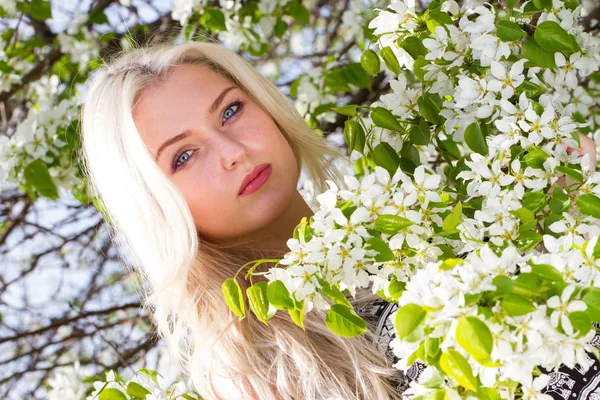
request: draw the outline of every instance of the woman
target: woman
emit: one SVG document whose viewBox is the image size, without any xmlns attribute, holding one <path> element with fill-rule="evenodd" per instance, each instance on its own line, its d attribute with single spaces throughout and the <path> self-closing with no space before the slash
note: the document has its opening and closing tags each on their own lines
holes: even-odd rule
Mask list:
<svg viewBox="0 0 600 400">
<path fill-rule="evenodd" d="M 313 132 L 285 95 L 242 58 L 218 44 L 195 42 L 178 45 L 162 45 L 136 49 L 120 57 L 93 77 L 82 112 L 82 155 L 92 192 L 99 197 L 129 265 L 141 274 L 144 283 L 145 303 L 162 336 L 199 393 L 208 399 L 397 399 L 402 395 L 395 387 L 403 376 L 375 346 L 372 332 L 348 340 L 333 333 L 324 325 L 324 311 L 314 310 L 305 315 L 305 332 L 298 328 L 287 314 L 279 311 L 266 325 L 252 317 L 241 320 L 228 311 L 220 286 L 246 262 L 261 258 L 282 258 L 287 251 L 286 242 L 303 216 L 310 217 L 313 213 L 296 189 L 303 165 L 320 192 L 326 188 L 326 178 L 342 184 L 341 175 L 332 162 L 347 159 L 341 151 Z M 366 291 L 354 303 L 363 304 L 378 298 Z M 250 282 L 239 280 L 244 290 Z"/>
<path fill-rule="evenodd" d="M 334 167 L 333 160 L 348 160 L 341 151 L 313 132 L 286 97 L 242 58 L 218 44 L 196 42 L 177 45 L 160 45 L 132 50 L 105 67 L 93 78 L 82 113 L 82 155 L 92 192 L 100 197 L 129 265 L 141 274 L 144 283 L 145 303 L 161 335 L 200 394 L 209 399 L 398 399 L 408 383 L 401 372 L 391 367 L 392 353 L 386 348 L 394 330 L 388 317 L 395 308 L 365 290 L 352 302 L 374 330 L 352 339 L 339 337 L 324 326 L 324 312 L 315 308 L 305 316 L 305 331 L 299 330 L 286 313 L 278 312 L 266 326 L 252 316 L 241 320 L 231 314 L 223 298 L 221 284 L 247 262 L 261 258 L 280 258 L 288 251 L 286 243 L 301 218 L 314 214 L 296 190 L 302 166 L 306 168 L 318 191 L 324 191 L 326 178 L 343 186 L 340 172 Z M 582 134 L 582 152 L 590 153 L 595 166 L 595 145 Z M 245 290 L 250 282 L 238 280 Z"/>
</svg>

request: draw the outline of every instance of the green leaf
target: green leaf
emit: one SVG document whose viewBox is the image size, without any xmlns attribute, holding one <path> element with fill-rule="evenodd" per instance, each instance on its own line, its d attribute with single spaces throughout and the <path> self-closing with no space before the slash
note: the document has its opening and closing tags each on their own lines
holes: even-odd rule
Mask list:
<svg viewBox="0 0 600 400">
<path fill-rule="evenodd" d="M 457 351 L 453 349 L 449 349 L 443 353 L 440 359 L 440 366 L 443 371 L 457 382 L 461 386 L 465 388 L 476 392 L 479 386 L 470 366 L 467 360 Z"/>
<path fill-rule="evenodd" d="M 288 310 L 288 312 L 294 323 L 300 327 L 304 330 L 305 305 L 304 300 L 295 303 L 296 307 L 292 310 Z"/>
<path fill-rule="evenodd" d="M 532 82 L 528 79 L 525 79 L 516 89 L 516 93 L 519 97 L 524 92 L 528 98 L 533 99 L 538 99 L 543 94 L 547 91 L 542 87 Z"/>
<path fill-rule="evenodd" d="M 404 291 L 406 287 L 406 282 L 398 280 L 394 276 L 388 287 L 388 292 L 390 293 L 390 297 L 395 301 L 399 299 L 401 295 Z"/>
<path fill-rule="evenodd" d="M 440 125 L 442 121 L 440 116 L 440 112 L 442 107 L 442 100 L 440 96 L 436 93 L 426 93 L 418 98 L 417 102 L 419 107 L 419 111 L 422 116 L 429 122 L 435 125 Z"/>
<path fill-rule="evenodd" d="M 521 230 L 529 230 L 536 226 L 537 221 L 533 212 L 526 207 L 522 207 L 522 208 L 515 210 L 509 212 L 518 218 L 522 223 Z"/>
<path fill-rule="evenodd" d="M 493 340 L 491 332 L 485 323 L 478 318 L 473 316 L 467 316 L 469 317 L 464 317 L 458 322 L 456 330 L 456 339 L 460 346 L 470 355 L 481 364 L 489 362 L 493 346 Z"/>
<path fill-rule="evenodd" d="M 589 315 L 586 311 L 575 311 L 568 314 L 568 317 L 573 327 L 574 331 L 579 331 L 579 337 L 580 337 L 588 333 L 592 327 L 592 321 Z"/>
<path fill-rule="evenodd" d="M 560 172 L 561 172 L 570 177 L 574 180 L 582 184 L 584 180 L 582 175 L 579 171 L 569 167 L 564 166 L 560 165 L 562 166 L 557 166 L 555 169 Z"/>
<path fill-rule="evenodd" d="M 400 73 L 400 66 L 396 56 L 390 46 L 386 46 L 380 50 L 380 54 L 386 65 L 389 70 L 397 77 Z"/>
<path fill-rule="evenodd" d="M 40 21 L 44 21 L 48 19 L 52 18 L 51 4 L 49 1 L 39 0 L 31 0 L 27 2 L 17 2 L 16 5 L 17 10 L 29 15 L 34 19 Z"/>
<path fill-rule="evenodd" d="M 519 25 L 514 22 L 506 20 L 499 20 L 497 27 L 497 32 L 496 30 L 497 35 L 502 41 L 509 42 L 515 41 L 521 39 L 526 33 Z"/>
<path fill-rule="evenodd" d="M 342 70 L 342 74 L 345 78 L 347 82 L 359 87 L 368 89 L 370 92 L 372 83 L 372 77 L 365 70 L 360 63 L 350 63 Z"/>
<path fill-rule="evenodd" d="M 339 91 L 346 92 L 351 90 L 348 84 L 347 78 L 343 68 L 336 68 L 328 71 L 324 81 L 325 86 L 329 88 L 333 91 Z"/>
<path fill-rule="evenodd" d="M 397 337 L 401 340 L 412 341 L 420 340 L 420 337 L 424 331 L 426 312 L 422 307 L 416 304 L 407 304 L 401 307 L 400 307 L 395 317 L 395 325 Z M 414 338 L 410 336 L 416 334 Z M 413 338 L 417 340 L 408 340 Z"/>
<path fill-rule="evenodd" d="M 552 198 L 550 199 L 549 206 L 553 213 L 561 216 L 562 212 L 570 208 L 570 199 L 564 189 L 555 184 L 553 185 L 554 189 L 552 194 Z M 546 226 L 549 226 L 553 221 L 546 221 Z"/>
<path fill-rule="evenodd" d="M 413 225 L 413 222 L 403 217 L 397 215 L 389 214 L 383 214 L 378 216 L 374 223 L 375 229 L 383 233 L 389 234 L 391 235 L 397 233 L 402 230 L 409 226 Z"/>
<path fill-rule="evenodd" d="M 88 17 L 88 23 L 93 23 L 101 25 L 102 24 L 109 23 L 109 21 L 105 13 L 101 10 L 96 9 L 90 13 Z"/>
<path fill-rule="evenodd" d="M 571 53 L 576 50 L 573 46 L 570 36 L 559 24 L 553 21 L 547 20 L 539 24 L 538 24 L 534 33 L 534 37 L 538 44 L 544 49 L 551 52 L 562 52 Z"/>
<path fill-rule="evenodd" d="M 439 271 L 443 271 L 450 270 L 454 268 L 458 265 L 461 265 L 464 261 L 464 259 L 460 258 L 446 258 L 438 268 Z"/>
<path fill-rule="evenodd" d="M 431 138 L 429 125 L 424 118 L 420 118 L 418 124 L 413 125 L 410 130 L 409 135 L 411 143 L 415 145 L 428 145 Z"/>
<path fill-rule="evenodd" d="M 258 282 L 247 288 L 246 292 L 248 297 L 249 303 L 251 309 L 260 321 L 268 325 L 269 304 L 267 291 L 268 287 L 267 282 L 261 281 L 263 282 Z"/>
<path fill-rule="evenodd" d="M 600 218 L 600 198 L 592 194 L 585 194 L 577 198 L 577 207 L 583 214 L 591 216 L 595 218 Z"/>
<path fill-rule="evenodd" d="M 99 400 L 127 400 L 127 398 L 125 394 L 121 391 L 115 388 L 106 388 L 101 391 L 98 397 Z"/>
<path fill-rule="evenodd" d="M 436 26 L 452 25 L 454 23 L 450 17 L 446 12 L 442 12 L 439 7 L 427 10 L 426 14 L 426 24 L 428 28 L 431 32 L 435 34 Z"/>
<path fill-rule="evenodd" d="M 458 202 L 451 213 L 444 219 L 443 224 L 443 228 L 445 232 L 450 232 L 454 230 L 462 223 L 463 219 L 462 210 L 462 206 L 461 202 Z"/>
<path fill-rule="evenodd" d="M 496 294 L 501 296 L 502 295 L 507 294 L 512 292 L 514 285 L 514 283 L 512 279 L 507 276 L 503 275 L 499 275 L 494 278 L 492 282 L 496 287 L 497 288 L 495 292 Z"/>
<path fill-rule="evenodd" d="M 280 39 L 283 37 L 288 28 L 288 23 L 284 21 L 280 18 L 278 18 L 275 24 L 274 28 L 274 32 L 276 36 Z"/>
<path fill-rule="evenodd" d="M 156 383 L 158 383 L 158 379 L 157 381 L 158 376 L 162 376 L 161 377 L 163 376 L 156 371 L 144 368 L 141 368 L 137 370 L 149 377 Z"/>
<path fill-rule="evenodd" d="M 379 74 L 380 68 L 380 61 L 378 55 L 373 50 L 369 49 L 362 53 L 360 61 L 363 67 L 370 75 L 375 76 Z"/>
<path fill-rule="evenodd" d="M 322 287 L 321 286 L 321 291 L 328 297 L 334 301 L 338 304 L 341 304 L 352 308 L 352 305 L 342 291 L 335 285 L 330 285 L 325 279 L 317 278 Z"/>
<path fill-rule="evenodd" d="M 541 242 L 543 238 L 543 236 L 535 232 L 531 231 L 522 231 L 519 233 L 519 237 L 516 243 L 519 250 L 525 252 L 530 250 L 534 248 L 537 244 Z"/>
<path fill-rule="evenodd" d="M 36 159 L 27 165 L 24 170 L 24 175 L 26 182 L 35 187 L 40 194 L 51 199 L 58 199 L 58 189 L 49 173 L 47 166 L 42 160 Z"/>
<path fill-rule="evenodd" d="M 392 177 L 394 175 L 400 162 L 400 158 L 395 150 L 386 142 L 382 142 L 376 146 L 373 151 L 373 159 L 376 165 L 380 166 L 386 169 Z"/>
<path fill-rule="evenodd" d="M 527 314 L 536 310 L 537 309 L 532 302 L 526 299 L 521 296 L 512 294 L 508 294 L 504 296 L 501 305 L 503 310 L 507 315 L 512 316 L 518 316 Z"/>
<path fill-rule="evenodd" d="M 228 278 L 222 285 L 222 290 L 227 304 L 234 314 L 241 318 L 245 318 L 245 307 L 243 299 L 243 293 L 241 288 L 237 282 L 232 278 Z"/>
<path fill-rule="evenodd" d="M 488 146 L 478 123 L 474 122 L 465 129 L 464 135 L 465 141 L 469 147 L 474 151 L 484 156 L 488 154 Z"/>
<path fill-rule="evenodd" d="M 284 13 L 294 18 L 296 22 L 302 25 L 309 24 L 310 22 L 310 14 L 304 5 L 303 5 L 298 1 L 293 1 L 286 4 L 284 8 Z"/>
<path fill-rule="evenodd" d="M 552 6 L 552 0 L 533 0 L 533 4 L 539 9 L 550 9 Z"/>
<path fill-rule="evenodd" d="M 426 56 L 428 52 L 420 39 L 414 36 L 409 36 L 403 40 L 400 46 L 402 48 L 409 53 L 412 58 L 416 60 L 420 56 Z"/>
<path fill-rule="evenodd" d="M 523 206 L 530 210 L 535 214 L 542 210 L 547 203 L 548 197 L 544 192 L 540 191 L 536 191 L 532 192 L 526 192 L 523 197 Z"/>
<path fill-rule="evenodd" d="M 353 337 L 358 335 L 361 333 L 366 331 L 366 323 L 352 308 L 341 304 L 333 304 L 328 310 L 326 314 L 326 324 L 330 330 L 339 335 L 345 337 Z"/>
<path fill-rule="evenodd" d="M 346 120 L 344 128 L 344 138 L 348 146 L 348 151 L 351 155 L 354 149 L 362 154 L 364 149 L 366 138 L 364 131 L 362 127 L 357 121 L 353 120 Z"/>
<path fill-rule="evenodd" d="M 372 109 L 371 116 L 373 122 L 376 126 L 380 127 L 394 131 L 403 133 L 407 133 L 405 129 L 399 123 L 396 116 L 392 112 L 387 109 L 383 107 L 376 107 Z"/>
<path fill-rule="evenodd" d="M 523 159 L 523 163 L 527 166 L 538 169 L 543 169 L 543 162 L 551 156 L 540 148 L 536 146 L 531 146 L 527 148 L 527 153 Z"/>
<path fill-rule="evenodd" d="M 563 275 L 556 268 L 551 265 L 545 264 L 536 264 L 532 266 L 532 273 L 546 280 L 554 282 L 564 282 Z"/>
<path fill-rule="evenodd" d="M 590 316 L 593 321 L 600 321 L 600 288 L 592 287 L 586 287 L 582 292 L 581 300 L 588 306 L 586 311 Z"/>
<path fill-rule="evenodd" d="M 218 31 L 226 31 L 225 19 L 224 15 L 219 9 L 212 7 L 208 7 L 204 9 L 202 14 L 200 18 L 200 23 L 204 26 L 215 32 Z"/>
<path fill-rule="evenodd" d="M 378 253 L 375 257 L 376 262 L 380 262 L 389 261 L 395 259 L 394 254 L 387 244 L 381 239 L 377 237 L 373 237 L 367 240 L 368 245 L 367 249 L 377 251 Z"/>
<path fill-rule="evenodd" d="M 357 115 L 357 109 L 358 105 L 347 105 L 345 106 L 333 107 L 330 109 L 337 112 L 340 114 L 348 116 L 353 116 Z"/>
<path fill-rule="evenodd" d="M 294 309 L 295 305 L 293 300 L 287 288 L 284 283 L 280 280 L 276 280 L 268 283 L 267 294 L 268 302 L 278 309 L 283 310 L 289 310 Z"/>
<path fill-rule="evenodd" d="M 430 61 L 426 60 L 423 56 L 421 56 L 415 60 L 413 66 L 413 70 L 416 77 L 421 81 L 423 81 L 424 77 L 426 71 L 422 68 L 426 65 L 430 65 Z"/>
<path fill-rule="evenodd" d="M 522 49 L 522 56 L 529 61 L 524 65 L 527 67 L 536 66 L 544 68 L 556 68 L 556 65 L 553 52 L 545 49 L 538 44 L 534 36 L 529 36 L 525 42 Z"/>
<path fill-rule="evenodd" d="M 151 394 L 151 392 L 141 385 L 133 381 L 128 383 L 127 388 L 127 394 L 134 397 L 141 399 L 145 399 L 147 394 Z"/>
</svg>

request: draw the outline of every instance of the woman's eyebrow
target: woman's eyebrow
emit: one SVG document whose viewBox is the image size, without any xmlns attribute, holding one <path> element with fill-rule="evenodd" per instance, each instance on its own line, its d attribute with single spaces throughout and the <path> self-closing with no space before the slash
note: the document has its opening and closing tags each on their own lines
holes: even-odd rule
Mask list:
<svg viewBox="0 0 600 400">
<path fill-rule="evenodd" d="M 168 139 L 161 145 L 156 154 L 155 161 L 157 161 L 160 156 L 161 152 L 167 147 L 172 144 L 186 137 L 190 134 L 190 130 L 185 130 L 185 131 Z M 217 97 L 212 104 L 209 110 L 210 114 L 214 113 L 221 103 L 226 95 L 229 91 L 236 88 L 236 86 L 230 86 L 232 87 L 225 88 Z"/>
<path fill-rule="evenodd" d="M 235 88 L 235 86 L 231 86 L 223 90 L 219 96 L 215 99 L 209 110 L 211 114 L 218 108 L 223 99 L 227 93 L 229 91 Z"/>
</svg>

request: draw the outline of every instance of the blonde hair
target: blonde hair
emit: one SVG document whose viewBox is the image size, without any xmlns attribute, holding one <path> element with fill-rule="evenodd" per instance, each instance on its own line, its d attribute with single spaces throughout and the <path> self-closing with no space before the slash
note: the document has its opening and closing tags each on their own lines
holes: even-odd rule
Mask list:
<svg viewBox="0 0 600 400">
<path fill-rule="evenodd" d="M 325 191 L 327 178 L 341 184 L 342 177 L 331 161 L 345 157 L 342 151 L 314 132 L 283 93 L 244 59 L 218 43 L 191 42 L 180 44 L 157 43 L 144 47 L 136 46 L 96 72 L 90 84 L 82 111 L 82 142 L 81 157 L 91 194 L 100 200 L 113 230 L 116 248 L 129 257 L 128 266 L 139 273 L 144 294 L 144 306 L 155 321 L 159 333 L 184 374 L 189 375 L 196 391 L 208 398 L 220 398 L 212 383 L 216 374 L 223 373 L 245 398 L 276 399 L 380 399 L 401 398 L 387 380 L 400 372 L 390 367 L 384 353 L 376 349 L 374 334 L 368 332 L 354 338 L 343 338 L 330 331 L 325 324 L 325 311 L 314 309 L 305 316 L 305 331 L 294 324 L 287 312 L 278 311 L 266 326 L 250 313 L 242 320 L 232 314 L 225 303 L 221 288 L 223 281 L 260 253 L 232 251 L 199 238 L 189 207 L 178 189 L 154 161 L 151 153 L 142 141 L 134 123 L 132 111 L 144 90 L 162 81 L 175 66 L 188 63 L 207 66 L 234 82 L 273 118 L 293 150 L 299 166 L 304 166 L 319 192 Z M 355 304 L 373 300 L 378 297 L 365 290 L 353 300 Z M 238 279 L 244 293 L 249 284 L 245 279 Z"/>
</svg>

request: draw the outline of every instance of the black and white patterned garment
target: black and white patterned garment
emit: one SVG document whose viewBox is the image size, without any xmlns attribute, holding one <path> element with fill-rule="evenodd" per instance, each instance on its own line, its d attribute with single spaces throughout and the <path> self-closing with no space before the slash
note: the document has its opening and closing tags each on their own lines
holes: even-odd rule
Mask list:
<svg viewBox="0 0 600 400">
<path fill-rule="evenodd" d="M 600 363 L 588 352 L 587 362 L 583 365 L 578 364 L 572 369 L 562 365 L 559 370 L 549 373 L 550 381 L 542 392 L 549 395 L 557 400 L 600 400 Z M 378 338 L 377 348 L 383 351 L 393 364 L 399 361 L 388 345 L 395 336 L 393 320 L 388 317 L 398 309 L 398 305 L 394 303 L 389 303 L 383 300 L 379 300 L 360 307 L 356 307 L 356 311 L 372 328 Z M 409 386 L 411 381 L 417 378 L 424 368 L 424 364 L 416 362 L 407 370 L 406 375 L 400 372 L 397 378 L 390 381 L 400 392 L 404 392 Z M 590 343 L 596 348 L 600 348 L 600 333 L 597 333 Z M 600 329 L 600 324 L 594 323 L 595 327 Z"/>
</svg>

